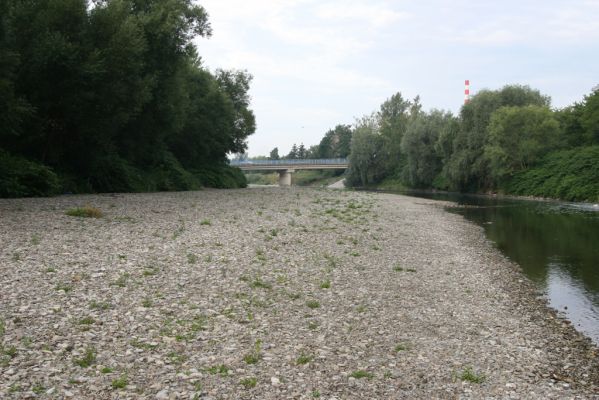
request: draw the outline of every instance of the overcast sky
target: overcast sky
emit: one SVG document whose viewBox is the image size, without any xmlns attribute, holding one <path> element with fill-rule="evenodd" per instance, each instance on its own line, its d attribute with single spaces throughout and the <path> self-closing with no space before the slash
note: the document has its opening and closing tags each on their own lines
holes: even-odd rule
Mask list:
<svg viewBox="0 0 599 400">
<path fill-rule="evenodd" d="M 527 84 L 550 96 L 554 107 L 562 107 L 579 100 L 599 83 L 599 0 L 481 1 L 443 0 L 415 1 L 355 0 L 199 0 L 209 13 L 213 31 L 212 38 L 195 40 L 205 65 L 210 68 L 247 69 L 254 77 L 250 94 L 257 121 L 257 132 L 248 139 L 250 156 L 267 155 L 273 147 L 278 147 L 280 154 L 286 154 L 293 143 L 309 145 L 317 144 L 326 131 L 338 124 L 352 124 L 355 118 L 376 110 L 385 99 L 400 91 L 407 99 L 420 95 L 424 109 L 440 108 L 457 113 L 463 102 L 464 80 L 470 79 L 473 94 L 483 88 L 497 89 L 506 84 Z"/>
</svg>

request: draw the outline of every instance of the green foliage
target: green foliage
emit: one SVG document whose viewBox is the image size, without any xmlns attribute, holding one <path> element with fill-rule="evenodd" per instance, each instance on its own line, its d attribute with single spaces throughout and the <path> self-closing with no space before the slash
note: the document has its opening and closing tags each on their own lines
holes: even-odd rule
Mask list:
<svg viewBox="0 0 599 400">
<path fill-rule="evenodd" d="M 257 379 L 253 377 L 249 378 L 245 378 L 240 381 L 240 382 L 246 389 L 250 389 L 255 387 L 257 384 Z"/>
<path fill-rule="evenodd" d="M 17 197 L 40 196 L 47 196 L 55 194 L 59 192 L 59 180 L 56 174 L 49 168 L 41 164 L 35 162 L 29 161 L 22 157 L 12 155 L 0 149 L 0 197 Z"/>
<path fill-rule="evenodd" d="M 591 144 L 599 144 L 599 87 L 596 87 L 592 93 L 586 96 L 585 96 L 580 117 L 580 124 L 584 131 L 584 138 L 586 139 L 586 143 Z"/>
<path fill-rule="evenodd" d="M 278 160 L 280 159 L 279 152 L 278 148 L 276 146 L 270 153 L 268 158 L 270 159 L 268 160 Z"/>
<path fill-rule="evenodd" d="M 488 141 L 488 125 L 494 112 L 500 108 L 509 106 L 520 107 L 531 105 L 549 107 L 549 99 L 538 91 L 527 86 L 509 85 L 495 91 L 487 90 L 481 91 L 471 98 L 470 102 L 462 107 L 460 115 L 460 128 L 455 134 L 453 141 L 452 153 L 444 166 L 444 174 L 452 189 L 463 191 L 472 191 L 485 190 L 492 187 L 493 181 L 489 172 L 488 160 L 484 155 L 484 149 Z"/>
<path fill-rule="evenodd" d="M 100 210 L 94 207 L 90 206 L 85 206 L 83 207 L 75 208 L 67 210 L 65 214 L 69 216 L 79 217 L 86 218 L 100 218 L 104 215 Z"/>
<path fill-rule="evenodd" d="M 82 368 L 87 368 L 94 364 L 96 360 L 96 351 L 95 349 L 91 347 L 87 349 L 82 357 L 74 360 L 75 365 L 76 365 Z"/>
<path fill-rule="evenodd" d="M 363 370 L 359 370 L 352 372 L 350 375 L 350 377 L 357 379 L 367 378 L 369 380 L 373 378 L 374 376 L 373 374 L 367 371 Z"/>
<path fill-rule="evenodd" d="M 350 153 L 351 140 L 353 131 L 350 125 L 338 125 L 333 129 L 328 131 L 324 136 L 315 150 L 315 153 L 312 158 L 346 158 Z"/>
<path fill-rule="evenodd" d="M 527 169 L 534 164 L 544 155 L 551 150 L 557 148 L 560 132 L 559 122 L 554 118 L 550 109 L 546 107 L 531 106 L 523 107 L 503 107 L 493 113 L 488 128 L 489 136 L 484 155 L 489 164 L 489 172 L 494 181 L 493 187 L 510 177 L 516 172 Z"/>
<path fill-rule="evenodd" d="M 405 181 L 412 187 L 431 187 L 434 179 L 441 172 L 442 164 L 442 157 L 437 151 L 435 145 L 438 141 L 441 133 L 454 117 L 451 114 L 436 110 L 432 110 L 429 114 L 421 113 L 412 120 L 407 129 L 401 141 L 401 149 L 405 156 L 406 161 L 404 171 Z"/>
<path fill-rule="evenodd" d="M 599 146 L 585 147 L 559 151 L 548 154 L 537 166 L 516 174 L 512 180 L 506 185 L 505 190 L 509 193 L 520 195 L 529 195 L 543 197 L 558 198 L 571 201 L 582 201 L 599 202 Z"/>
<path fill-rule="evenodd" d="M 211 30 L 206 10 L 189 0 L 151 0 L 137 1 L 107 0 L 90 2 L 85 0 L 54 0 L 43 2 L 2 2 L 0 9 L 0 124 L 0 197 L 49 195 L 60 191 L 89 192 L 176 190 L 193 190 L 203 186 L 222 187 L 243 187 L 246 183 L 241 172 L 227 167 L 226 153 L 245 151 L 247 136 L 255 131 L 255 122 L 248 95 L 251 76 L 245 71 L 209 71 L 203 67 L 192 40 L 197 36 L 210 36 Z"/>
<path fill-rule="evenodd" d="M 483 383 L 486 379 L 485 375 L 483 374 L 477 374 L 471 367 L 467 367 L 460 373 L 459 377 L 462 381 L 466 381 L 479 384 Z"/>
<path fill-rule="evenodd" d="M 127 375 L 122 375 L 122 376 L 118 378 L 113 380 L 111 383 L 112 388 L 115 389 L 121 389 L 125 388 L 128 384 L 128 379 Z"/>
</svg>

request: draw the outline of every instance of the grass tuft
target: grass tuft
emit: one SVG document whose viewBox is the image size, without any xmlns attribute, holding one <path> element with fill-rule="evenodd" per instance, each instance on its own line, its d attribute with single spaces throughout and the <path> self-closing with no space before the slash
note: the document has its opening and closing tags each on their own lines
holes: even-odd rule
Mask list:
<svg viewBox="0 0 599 400">
<path fill-rule="evenodd" d="M 253 377 L 249 378 L 246 378 L 241 380 L 240 383 L 247 389 L 249 389 L 254 388 L 257 384 L 257 379 Z"/>
<path fill-rule="evenodd" d="M 99 209 L 88 205 L 83 207 L 73 208 L 66 211 L 66 215 L 75 217 L 90 218 L 100 218 L 104 215 Z"/>
<path fill-rule="evenodd" d="M 373 374 L 367 371 L 363 370 L 358 370 L 351 373 L 350 376 L 356 379 L 360 379 L 364 378 L 371 379 L 375 376 Z"/>
<path fill-rule="evenodd" d="M 463 370 L 459 376 L 459 377 L 462 381 L 466 381 L 479 384 L 484 382 L 486 378 L 484 374 L 478 374 L 470 367 L 468 367 Z"/>
</svg>

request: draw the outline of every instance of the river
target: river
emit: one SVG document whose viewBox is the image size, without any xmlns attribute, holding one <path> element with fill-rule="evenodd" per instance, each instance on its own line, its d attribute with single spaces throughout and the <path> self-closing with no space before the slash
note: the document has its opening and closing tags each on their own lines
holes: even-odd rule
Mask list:
<svg viewBox="0 0 599 400">
<path fill-rule="evenodd" d="M 541 287 L 548 299 L 550 306 L 562 313 L 580 331 L 599 344 L 599 206 L 593 204 L 530 200 L 471 195 L 409 191 L 401 194 L 440 200 L 455 201 L 460 207 L 449 207 L 448 211 L 460 214 L 483 227 L 488 238 L 509 258 L 520 265 L 524 273 Z"/>
</svg>

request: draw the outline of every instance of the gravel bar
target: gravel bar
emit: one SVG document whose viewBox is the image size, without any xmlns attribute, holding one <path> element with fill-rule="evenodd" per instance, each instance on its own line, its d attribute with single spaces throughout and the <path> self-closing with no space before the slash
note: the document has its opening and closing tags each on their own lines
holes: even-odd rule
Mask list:
<svg viewBox="0 0 599 400">
<path fill-rule="evenodd" d="M 269 187 L 237 190 L 206 190 L 194 192 L 60 196 L 56 198 L 0 200 L 0 399 L 454 399 L 599 399 L 599 349 L 548 306 L 540 291 L 485 238 L 483 229 L 443 209 L 445 203 L 395 195 L 318 189 Z M 99 219 L 65 215 L 67 210 L 88 205 L 104 213 Z"/>
</svg>

